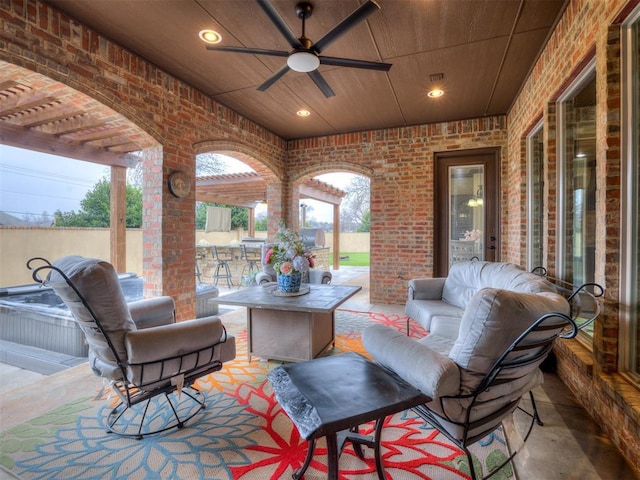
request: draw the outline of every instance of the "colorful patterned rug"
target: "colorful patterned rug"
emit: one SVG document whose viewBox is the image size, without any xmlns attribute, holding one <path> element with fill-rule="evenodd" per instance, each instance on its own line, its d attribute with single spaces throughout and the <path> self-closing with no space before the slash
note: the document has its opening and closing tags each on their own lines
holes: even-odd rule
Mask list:
<svg viewBox="0 0 640 480">
<path fill-rule="evenodd" d="M 275 399 L 265 375 L 280 363 L 254 360 L 249 364 L 246 352 L 246 329 L 236 330 L 237 357 L 219 372 L 200 379 L 197 386 L 208 394 L 207 408 L 183 428 L 136 440 L 105 433 L 103 420 L 111 405 L 108 399 L 89 396 L 67 404 L 0 434 L 0 466 L 22 479 L 211 479 L 256 480 L 289 478 L 304 463 L 307 445 Z M 469 479 L 466 456 L 441 435 L 410 412 L 403 412 L 387 419 L 382 434 L 383 462 L 388 480 L 415 479 Z M 382 323 L 404 331 L 407 317 L 338 310 L 336 320 L 336 347 L 330 354 L 352 351 L 365 353 L 360 341 L 360 333 L 368 324 Z M 476 471 L 485 474 L 494 466 L 502 463 L 508 451 L 503 434 L 501 429 L 470 448 L 475 456 Z M 339 459 L 339 480 L 376 479 L 373 451 L 365 448 L 365 460 L 360 460 L 349 445 Z M 308 480 L 326 479 L 326 445 L 322 439 L 317 446 L 315 456 L 304 478 Z M 513 478 L 512 466 L 508 465 L 491 478 L 498 480 Z M 360 432 L 371 433 L 373 425 L 369 423 Z M 162 409 L 157 400 L 154 407 Z M 415 336 L 425 332 L 414 331 Z"/>
</svg>

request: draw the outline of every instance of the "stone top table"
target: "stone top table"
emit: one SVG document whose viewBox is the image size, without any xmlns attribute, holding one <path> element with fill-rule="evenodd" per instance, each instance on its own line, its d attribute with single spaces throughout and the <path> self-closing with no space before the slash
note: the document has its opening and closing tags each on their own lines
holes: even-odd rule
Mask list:
<svg viewBox="0 0 640 480">
<path fill-rule="evenodd" d="M 209 300 L 219 304 L 246 306 L 247 310 L 248 355 L 250 360 L 253 355 L 269 359 L 288 361 L 300 361 L 315 358 L 335 344 L 335 309 L 361 290 L 360 286 L 312 284 L 303 284 L 303 288 L 308 288 L 310 292 L 297 296 L 278 296 L 274 294 L 275 284 L 269 284 L 265 286 L 250 287 Z"/>
<path fill-rule="evenodd" d="M 349 441 L 353 444 L 356 454 L 362 459 L 361 444 L 374 449 L 377 473 L 380 480 L 385 478 L 380 452 L 380 436 L 385 417 L 430 401 L 430 398 L 388 370 L 358 354 L 352 353 L 329 356 L 311 361 L 277 367 L 267 375 L 277 400 L 295 425 L 302 437 L 310 442 L 305 462 L 301 468 L 292 475 L 295 480 L 301 478 L 312 460 L 316 439 L 326 436 L 328 461 L 328 480 L 338 479 L 338 457 L 345 443 Z M 358 433 L 358 425 L 376 420 L 373 438 Z"/>
</svg>

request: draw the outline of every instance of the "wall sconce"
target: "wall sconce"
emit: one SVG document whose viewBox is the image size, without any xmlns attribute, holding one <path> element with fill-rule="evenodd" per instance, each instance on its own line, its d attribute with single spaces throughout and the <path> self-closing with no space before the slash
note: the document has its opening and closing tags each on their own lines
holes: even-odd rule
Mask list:
<svg viewBox="0 0 640 480">
<path fill-rule="evenodd" d="M 476 193 L 475 197 L 470 198 L 467 203 L 468 207 L 474 207 L 483 206 L 484 201 L 483 200 L 483 194 L 484 194 L 482 185 L 479 185 Z"/>
</svg>

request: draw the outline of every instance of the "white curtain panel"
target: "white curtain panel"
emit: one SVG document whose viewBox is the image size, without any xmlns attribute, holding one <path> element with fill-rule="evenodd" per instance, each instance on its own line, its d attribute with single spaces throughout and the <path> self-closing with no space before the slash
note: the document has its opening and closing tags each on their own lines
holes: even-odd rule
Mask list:
<svg viewBox="0 0 640 480">
<path fill-rule="evenodd" d="M 222 207 L 211 206 L 207 206 L 207 210 L 205 230 L 207 232 L 227 232 L 231 230 L 231 209 Z"/>
</svg>

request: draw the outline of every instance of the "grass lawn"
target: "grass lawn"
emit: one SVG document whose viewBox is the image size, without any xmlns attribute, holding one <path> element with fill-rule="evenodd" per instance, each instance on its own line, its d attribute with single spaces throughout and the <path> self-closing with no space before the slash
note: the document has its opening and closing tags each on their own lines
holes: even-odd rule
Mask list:
<svg viewBox="0 0 640 480">
<path fill-rule="evenodd" d="M 339 264 L 346 266 L 370 266 L 370 252 L 345 253 L 341 252 Z"/>
</svg>

